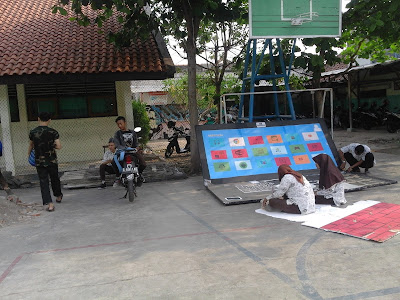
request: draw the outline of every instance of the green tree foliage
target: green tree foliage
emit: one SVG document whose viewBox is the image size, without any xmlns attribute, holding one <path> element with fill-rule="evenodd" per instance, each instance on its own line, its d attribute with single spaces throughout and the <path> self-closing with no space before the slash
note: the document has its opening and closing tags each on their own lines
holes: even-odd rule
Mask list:
<svg viewBox="0 0 400 300">
<path fill-rule="evenodd" d="M 199 34 L 199 56 L 206 61 L 206 65 L 201 65 L 206 71 L 210 82 L 214 88 L 212 94 L 207 94 L 207 96 L 212 96 L 217 107 L 218 115 L 219 113 L 219 103 L 223 88 L 222 86 L 226 72 L 233 67 L 238 59 L 241 60 L 248 40 L 249 28 L 247 24 L 244 24 L 245 20 L 238 20 L 238 22 L 209 22 L 202 24 Z"/>
<path fill-rule="evenodd" d="M 343 35 L 341 40 L 345 49 L 342 54 L 344 61 L 348 63 L 354 63 L 356 57 L 369 58 L 381 62 L 390 59 L 389 53 L 400 53 L 400 1 L 394 0 L 352 0 L 347 6 L 348 10 L 343 15 Z"/>
<path fill-rule="evenodd" d="M 340 62 L 340 58 L 338 56 L 337 48 L 339 44 L 338 40 L 334 38 L 306 38 L 302 40 L 303 44 L 306 48 L 296 57 L 294 65 L 301 68 L 307 72 L 313 74 L 313 78 L 315 78 L 315 81 L 313 81 L 313 88 L 320 88 L 320 79 L 321 73 L 325 71 L 325 65 L 333 65 L 336 63 Z M 307 51 L 307 47 L 315 47 L 315 54 Z"/>
<path fill-rule="evenodd" d="M 150 124 L 150 120 L 146 110 L 146 106 L 145 104 L 138 101 L 133 101 L 132 104 L 133 111 L 133 115 L 135 127 L 141 127 L 141 131 L 138 134 L 139 137 L 141 137 L 140 141 L 140 144 L 146 145 L 149 139 L 150 130 L 151 130 Z"/>
<path fill-rule="evenodd" d="M 389 45 L 395 41 L 400 41 L 400 25 L 399 21 L 400 17 L 400 1 L 392 0 L 352 0 L 347 6 L 348 10 L 343 14 L 343 24 L 344 30 L 355 34 L 359 37 L 366 38 L 370 40 L 378 38 L 383 42 Z"/>
<path fill-rule="evenodd" d="M 339 43 L 338 39 L 332 38 L 306 38 L 302 40 L 303 44 L 307 47 L 316 47 L 315 54 L 304 51 L 301 52 L 301 55 L 296 58 L 295 62 L 295 66 L 303 69 L 308 73 L 312 74 L 312 88 L 316 89 L 321 88 L 321 75 L 325 70 L 325 65 L 333 65 L 341 61 L 341 60 L 336 49 L 338 49 Z M 321 116 L 323 115 L 323 93 L 320 91 L 315 94 L 315 99 L 317 104 L 318 110 L 318 115 Z"/>
<path fill-rule="evenodd" d="M 197 74 L 196 81 L 196 91 L 198 107 L 204 109 L 216 107 L 215 98 L 216 92 L 216 88 L 211 78 L 212 74 L 211 75 L 207 72 Z M 172 98 L 174 103 L 188 105 L 187 89 L 188 85 L 187 86 L 188 77 L 187 73 L 179 78 L 175 79 L 167 79 L 163 81 L 165 86 L 164 90 L 167 91 Z M 227 74 L 224 78 L 221 84 L 221 88 L 220 92 L 223 94 L 225 93 L 238 92 L 240 91 L 241 83 L 237 76 L 232 74 Z"/>
<path fill-rule="evenodd" d="M 194 1 L 188 0 L 150 0 L 146 1 L 140 0 L 58 0 L 58 5 L 53 7 L 53 13 L 67 14 L 65 7 L 70 7 L 75 14 L 70 19 L 86 27 L 91 21 L 85 8 L 89 6 L 98 13 L 94 21 L 100 28 L 104 22 L 111 17 L 116 15 L 123 28 L 117 32 L 109 32 L 109 40 L 117 45 L 128 46 L 132 40 L 147 37 L 153 29 L 158 29 L 165 35 L 171 35 L 175 37 L 187 54 L 188 64 L 188 90 L 189 108 L 191 131 L 195 132 L 195 127 L 198 123 L 197 115 L 196 86 L 196 44 L 199 35 L 200 23 L 212 20 L 216 22 L 229 22 L 239 18 L 246 13 L 241 11 L 243 6 L 241 0 L 198 0 Z M 191 134 L 191 166 L 193 172 L 200 172 L 200 160 L 197 145 L 196 134 Z"/>
</svg>

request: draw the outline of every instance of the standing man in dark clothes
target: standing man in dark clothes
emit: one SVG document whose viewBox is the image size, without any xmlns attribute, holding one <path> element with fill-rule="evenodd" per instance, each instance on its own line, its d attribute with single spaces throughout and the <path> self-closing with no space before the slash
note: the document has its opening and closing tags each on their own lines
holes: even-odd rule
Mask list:
<svg viewBox="0 0 400 300">
<path fill-rule="evenodd" d="M 50 211 L 54 211 L 54 206 L 50 192 L 49 185 L 49 176 L 50 178 L 53 194 L 56 198 L 56 202 L 60 203 L 63 197 L 61 190 L 61 186 L 58 173 L 58 164 L 56 152 L 56 149 L 61 149 L 61 144 L 59 138 L 59 133 L 55 130 L 49 127 L 48 126 L 51 120 L 49 112 L 41 112 L 38 118 L 39 126 L 30 131 L 29 137 L 30 141 L 28 152 L 28 157 L 30 154 L 32 149 L 35 148 L 35 160 L 37 172 L 40 180 L 40 185 L 43 203 L 43 205 L 48 205 L 47 210 Z"/>
<path fill-rule="evenodd" d="M 136 148 L 138 147 L 138 139 L 136 134 L 134 131 L 127 128 L 126 119 L 122 116 L 118 116 L 115 121 L 117 125 L 120 130 L 115 133 L 114 138 L 115 147 L 118 149 L 123 149 L 127 147 Z M 146 163 L 142 154 L 141 154 L 139 150 L 136 154 L 139 164 L 138 170 L 140 177 L 140 179 L 143 183 L 144 179 L 142 173 L 146 167 Z M 114 161 L 113 160 L 113 166 L 116 170 L 117 176 L 119 173 Z"/>
</svg>

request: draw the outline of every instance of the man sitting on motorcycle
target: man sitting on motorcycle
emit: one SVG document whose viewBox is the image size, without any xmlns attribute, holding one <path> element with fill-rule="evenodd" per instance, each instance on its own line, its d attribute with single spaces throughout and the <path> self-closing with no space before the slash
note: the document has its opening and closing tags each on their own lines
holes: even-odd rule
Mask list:
<svg viewBox="0 0 400 300">
<path fill-rule="evenodd" d="M 138 148 L 138 139 L 136 134 L 134 131 L 127 128 L 126 119 L 122 116 L 118 116 L 115 121 L 119 129 L 114 136 L 114 141 L 116 149 L 122 150 L 128 147 L 133 148 Z M 144 183 L 144 179 L 142 175 L 143 170 L 146 168 L 146 163 L 143 156 L 139 150 L 135 155 L 136 155 L 139 164 L 138 169 L 139 175 L 140 175 L 139 179 Z M 120 173 L 118 168 L 113 160 L 112 164 L 114 169 L 118 177 Z M 118 185 L 118 182 L 115 183 L 114 186 Z"/>
</svg>

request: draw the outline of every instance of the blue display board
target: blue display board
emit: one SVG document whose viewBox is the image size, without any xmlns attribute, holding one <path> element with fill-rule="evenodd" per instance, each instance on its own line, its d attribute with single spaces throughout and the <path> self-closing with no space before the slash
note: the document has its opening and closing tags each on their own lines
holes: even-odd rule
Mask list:
<svg viewBox="0 0 400 300">
<path fill-rule="evenodd" d="M 325 124 L 314 120 L 306 124 L 302 119 L 300 125 L 298 121 L 272 122 L 265 124 L 269 127 L 257 127 L 255 123 L 250 128 L 248 123 L 242 128 L 223 128 L 227 125 L 214 125 L 209 129 L 201 125 L 201 144 L 200 151 L 202 159 L 203 173 L 207 179 L 223 179 L 253 176 L 273 173 L 276 178 L 277 168 L 282 164 L 288 164 L 295 170 L 301 171 L 306 170 L 316 170 L 316 166 L 312 158 L 321 153 L 329 154 L 335 162 L 337 153 L 332 140 L 327 132 Z M 236 127 L 241 127 L 238 123 Z"/>
</svg>

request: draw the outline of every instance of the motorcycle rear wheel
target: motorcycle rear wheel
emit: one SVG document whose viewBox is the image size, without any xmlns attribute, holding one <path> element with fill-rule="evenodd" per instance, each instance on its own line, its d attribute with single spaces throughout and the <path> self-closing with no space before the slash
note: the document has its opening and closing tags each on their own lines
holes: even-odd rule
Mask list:
<svg viewBox="0 0 400 300">
<path fill-rule="evenodd" d="M 372 128 L 371 124 L 367 123 L 364 123 L 362 127 L 364 128 L 362 129 L 369 130 Z"/>
<path fill-rule="evenodd" d="M 133 202 L 135 197 L 135 188 L 133 180 L 129 180 L 127 184 L 128 190 L 128 196 L 129 202 Z"/>
<path fill-rule="evenodd" d="M 173 148 L 168 149 L 168 147 L 165 152 L 165 157 L 168 158 L 172 155 L 173 151 Z"/>
</svg>

